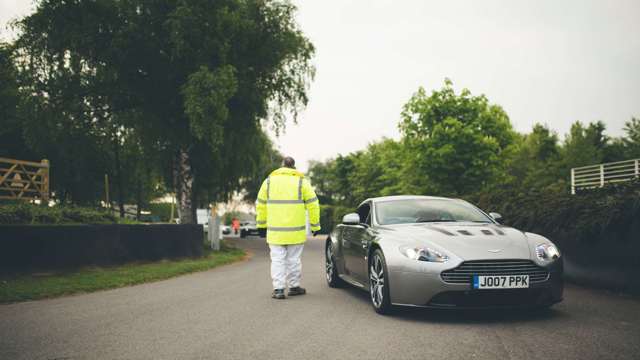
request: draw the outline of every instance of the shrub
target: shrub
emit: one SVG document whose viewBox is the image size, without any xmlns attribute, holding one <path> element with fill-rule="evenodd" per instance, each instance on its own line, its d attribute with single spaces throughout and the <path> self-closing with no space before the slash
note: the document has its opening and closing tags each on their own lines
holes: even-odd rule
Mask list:
<svg viewBox="0 0 640 360">
<path fill-rule="evenodd" d="M 352 208 L 343 206 L 333 205 L 321 205 L 320 212 L 321 234 L 327 234 L 331 232 L 337 224 L 340 224 L 343 216 L 350 212 L 355 211 Z"/>
<path fill-rule="evenodd" d="M 23 202 L 4 204 L 0 205 L 0 224 L 95 224 L 118 223 L 117 217 L 100 209 L 71 206 L 60 206 L 46 207 Z"/>
<path fill-rule="evenodd" d="M 162 222 L 170 222 L 171 213 L 171 209 L 172 203 L 153 203 L 148 206 L 152 216 L 158 216 Z M 177 211 L 178 210 L 174 209 L 174 217 L 177 217 Z"/>
<path fill-rule="evenodd" d="M 619 249 L 634 249 L 640 246 L 640 206 L 640 180 L 607 187 L 579 192 L 576 196 L 561 190 L 532 190 L 525 192 L 520 189 L 505 189 L 483 193 L 468 198 L 482 209 L 500 212 L 504 217 L 504 223 L 524 231 L 538 233 L 547 237 L 558 244 L 561 249 L 570 249 L 575 253 L 585 252 L 589 245 L 610 246 Z M 620 254 L 615 251 L 603 251 L 599 259 L 605 262 L 614 261 L 622 256 L 637 256 L 637 254 L 624 253 Z"/>
</svg>

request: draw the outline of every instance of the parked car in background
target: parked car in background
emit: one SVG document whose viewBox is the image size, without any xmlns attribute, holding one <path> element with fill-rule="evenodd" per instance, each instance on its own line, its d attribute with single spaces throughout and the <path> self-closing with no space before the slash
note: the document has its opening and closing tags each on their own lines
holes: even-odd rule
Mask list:
<svg viewBox="0 0 640 360">
<path fill-rule="evenodd" d="M 255 221 L 245 221 L 241 223 L 240 233 L 240 237 L 243 238 L 250 235 L 259 235 L 259 232 Z"/>
<path fill-rule="evenodd" d="M 393 196 L 367 199 L 357 208 L 357 212 L 345 215 L 342 221 L 330 234 L 325 247 L 326 280 L 331 288 L 347 283 L 369 292 L 374 311 L 385 314 L 395 305 L 440 308 L 548 307 L 563 300 L 563 260 L 556 246 L 548 239 L 540 235 L 523 231 L 499 224 L 500 214 L 486 213 L 464 200 L 422 196 Z"/>
<path fill-rule="evenodd" d="M 221 225 L 221 230 L 223 235 L 227 235 L 231 234 L 231 227 L 228 225 Z"/>
</svg>

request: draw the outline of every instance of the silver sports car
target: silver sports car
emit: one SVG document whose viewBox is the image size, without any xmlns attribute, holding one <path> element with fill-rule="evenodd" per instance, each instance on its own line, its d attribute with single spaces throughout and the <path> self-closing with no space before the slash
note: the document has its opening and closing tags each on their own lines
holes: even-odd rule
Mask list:
<svg viewBox="0 0 640 360">
<path fill-rule="evenodd" d="M 561 301 L 563 296 L 562 259 L 557 247 L 543 236 L 525 232 L 499 224 L 500 215 L 496 213 L 487 214 L 466 201 L 439 197 L 415 196 L 395 196 L 367 199 L 357 209 L 357 213 L 347 214 L 326 241 L 326 279 L 330 287 L 338 287 L 345 283 L 369 291 L 371 302 L 376 312 L 386 314 L 394 305 L 445 308 L 520 307 L 547 307 Z"/>
</svg>

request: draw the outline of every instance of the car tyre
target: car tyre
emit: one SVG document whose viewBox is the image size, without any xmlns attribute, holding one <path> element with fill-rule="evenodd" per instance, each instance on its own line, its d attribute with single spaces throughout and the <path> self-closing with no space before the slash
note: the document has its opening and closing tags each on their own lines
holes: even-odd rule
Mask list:
<svg viewBox="0 0 640 360">
<path fill-rule="evenodd" d="M 339 288 L 344 286 L 344 282 L 339 276 L 336 265 L 335 257 L 333 253 L 333 249 L 331 240 L 329 239 L 325 248 L 325 276 L 328 286 L 332 288 Z"/>
<path fill-rule="evenodd" d="M 389 314 L 392 310 L 392 306 L 390 300 L 389 279 L 388 272 L 384 255 L 380 249 L 376 249 L 371 256 L 369 264 L 369 290 L 370 298 L 373 308 L 379 314 Z"/>
<path fill-rule="evenodd" d="M 240 236 L 241 238 L 245 238 L 246 236 L 246 232 L 243 230 L 240 231 Z"/>
</svg>

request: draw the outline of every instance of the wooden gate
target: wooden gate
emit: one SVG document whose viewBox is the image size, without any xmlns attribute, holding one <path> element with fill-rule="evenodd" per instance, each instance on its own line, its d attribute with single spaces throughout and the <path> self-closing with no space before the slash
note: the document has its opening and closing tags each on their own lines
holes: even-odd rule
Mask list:
<svg viewBox="0 0 640 360">
<path fill-rule="evenodd" d="M 46 159 L 39 162 L 34 162 L 4 158 L 0 158 L 0 199 L 22 199 L 29 200 L 40 199 L 46 202 L 49 198 L 49 163 Z"/>
</svg>

